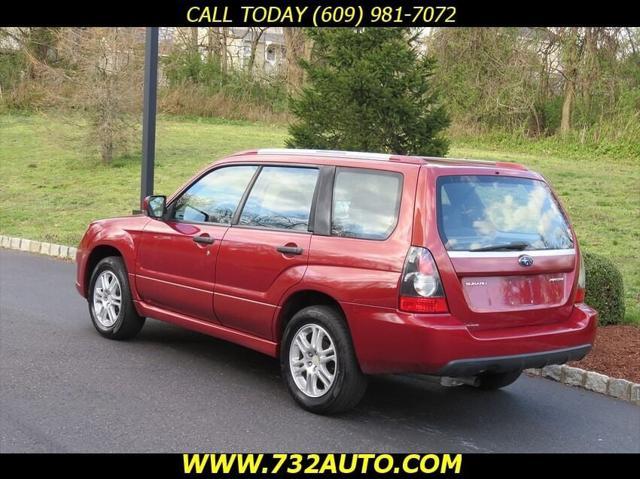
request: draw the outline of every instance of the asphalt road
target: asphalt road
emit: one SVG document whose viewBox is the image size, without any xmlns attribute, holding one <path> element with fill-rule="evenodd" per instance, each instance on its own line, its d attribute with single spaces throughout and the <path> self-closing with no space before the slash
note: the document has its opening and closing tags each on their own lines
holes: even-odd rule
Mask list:
<svg viewBox="0 0 640 479">
<path fill-rule="evenodd" d="M 487 393 L 464 387 L 443 388 L 430 379 L 390 376 L 374 378 L 360 407 L 340 417 L 321 417 L 304 412 L 293 403 L 281 382 L 276 361 L 246 349 L 150 319 L 134 341 L 118 342 L 101 338 L 90 323 L 86 303 L 73 288 L 75 264 L 45 257 L 0 249 L 0 452 L 65 452 L 304 451 L 420 452 L 449 451 L 478 452 L 568 452 L 640 452 L 640 408 L 631 404 L 540 378 L 524 377 L 502 391 Z"/>
</svg>

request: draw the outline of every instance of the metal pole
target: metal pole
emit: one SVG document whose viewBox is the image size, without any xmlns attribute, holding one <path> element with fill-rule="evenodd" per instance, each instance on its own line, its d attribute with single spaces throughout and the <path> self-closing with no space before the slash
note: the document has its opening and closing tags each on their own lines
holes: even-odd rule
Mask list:
<svg viewBox="0 0 640 479">
<path fill-rule="evenodd" d="M 142 209 L 142 203 L 145 197 L 153 194 L 154 182 L 155 142 L 156 130 L 157 86 L 158 49 L 159 27 L 146 27 L 145 47 L 144 84 L 142 157 L 141 170 L 141 190 L 140 203 Z"/>
</svg>

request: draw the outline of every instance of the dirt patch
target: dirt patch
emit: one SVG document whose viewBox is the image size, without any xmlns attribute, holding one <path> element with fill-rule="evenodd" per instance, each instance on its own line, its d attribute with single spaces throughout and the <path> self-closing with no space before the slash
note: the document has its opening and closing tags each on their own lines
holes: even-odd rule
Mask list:
<svg viewBox="0 0 640 479">
<path fill-rule="evenodd" d="M 640 384 L 640 327 L 632 326 L 605 326 L 598 329 L 593 350 L 581 361 L 568 363 L 569 365 L 605 374 L 613 378 L 626 379 Z"/>
</svg>

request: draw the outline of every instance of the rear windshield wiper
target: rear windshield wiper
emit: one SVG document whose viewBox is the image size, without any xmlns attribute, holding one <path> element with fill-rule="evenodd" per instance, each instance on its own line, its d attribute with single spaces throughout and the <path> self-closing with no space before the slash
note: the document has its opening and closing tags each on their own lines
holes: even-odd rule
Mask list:
<svg viewBox="0 0 640 479">
<path fill-rule="evenodd" d="M 509 243 L 492 245 L 478 248 L 471 249 L 470 251 L 475 252 L 490 251 L 513 250 L 520 251 L 525 249 L 531 245 L 526 242 L 518 241 Z"/>
</svg>

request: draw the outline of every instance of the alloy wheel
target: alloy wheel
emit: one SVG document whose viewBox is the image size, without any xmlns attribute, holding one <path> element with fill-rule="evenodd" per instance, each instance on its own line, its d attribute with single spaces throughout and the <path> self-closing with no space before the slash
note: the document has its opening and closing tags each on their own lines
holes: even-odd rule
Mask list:
<svg viewBox="0 0 640 479">
<path fill-rule="evenodd" d="M 335 381 L 338 366 L 336 350 L 333 339 L 324 328 L 316 324 L 306 324 L 296 332 L 290 345 L 289 352 L 289 362 L 290 370 L 296 385 L 305 395 L 316 398 L 322 396 L 328 392 Z"/>
<path fill-rule="evenodd" d="M 104 327 L 108 328 L 112 327 L 118 319 L 121 310 L 122 300 L 122 291 L 120 283 L 116 275 L 111 271 L 105 269 L 96 279 L 94 286 L 93 297 L 93 308 L 96 320 Z"/>
</svg>

